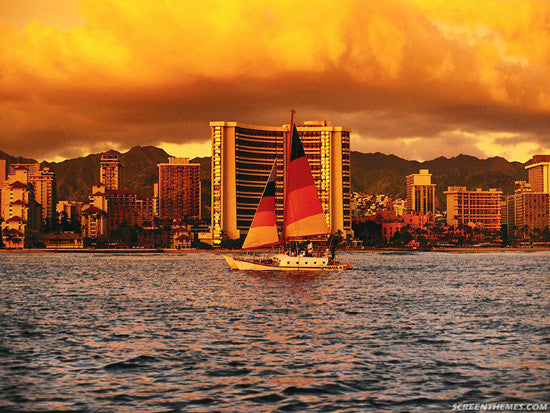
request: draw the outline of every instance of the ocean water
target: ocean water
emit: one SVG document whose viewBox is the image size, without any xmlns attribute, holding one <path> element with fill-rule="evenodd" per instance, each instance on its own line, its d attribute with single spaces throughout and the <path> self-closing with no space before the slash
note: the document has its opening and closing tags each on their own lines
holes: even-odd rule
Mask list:
<svg viewBox="0 0 550 413">
<path fill-rule="evenodd" d="M 455 403 L 507 402 L 512 403 L 550 402 L 550 252 L 446 253 L 418 252 L 342 254 L 355 267 L 352 271 L 288 275 L 260 273 L 248 274 L 229 271 L 220 254 L 0 254 L 0 410 L 183 411 L 361 411 L 450 410 Z"/>
</svg>

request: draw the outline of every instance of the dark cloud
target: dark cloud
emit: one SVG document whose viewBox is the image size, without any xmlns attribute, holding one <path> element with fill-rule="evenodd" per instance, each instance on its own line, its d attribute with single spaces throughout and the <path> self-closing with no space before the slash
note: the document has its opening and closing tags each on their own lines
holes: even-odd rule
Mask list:
<svg viewBox="0 0 550 413">
<path fill-rule="evenodd" d="M 250 123 L 279 125 L 287 122 L 290 107 L 298 111 L 298 120 L 324 119 L 353 129 L 353 146 L 364 150 L 387 141 L 385 153 L 400 148 L 409 150 L 409 156 L 424 157 L 438 149 L 445 156 L 458 149 L 474 155 L 492 154 L 491 148 L 477 143 L 494 142 L 494 152 L 503 152 L 515 142 L 542 150 L 550 147 L 550 78 L 550 37 L 546 23 L 539 16 L 549 15 L 550 6 L 545 2 L 529 1 L 511 4 L 491 1 L 480 5 L 466 0 L 454 13 L 418 0 L 374 2 L 344 1 L 337 4 L 297 7 L 291 2 L 269 6 L 251 6 L 246 2 L 211 3 L 225 9 L 226 19 L 211 17 L 208 5 L 175 4 L 139 0 L 130 13 L 120 0 L 84 1 L 80 4 L 82 27 L 60 30 L 36 22 L 20 31 L 0 26 L 0 114 L 0 149 L 16 154 L 41 158 L 76 155 L 111 146 L 124 149 L 137 144 L 182 143 L 208 140 L 210 120 L 234 120 Z M 404 141 L 418 138 L 429 144 L 406 145 Z M 192 17 L 196 23 L 193 27 L 185 24 Z M 296 9 L 292 17 L 286 12 Z"/>
</svg>

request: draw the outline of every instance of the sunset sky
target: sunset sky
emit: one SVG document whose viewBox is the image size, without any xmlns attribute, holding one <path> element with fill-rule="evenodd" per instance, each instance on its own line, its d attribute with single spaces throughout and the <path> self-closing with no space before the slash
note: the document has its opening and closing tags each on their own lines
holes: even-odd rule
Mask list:
<svg viewBox="0 0 550 413">
<path fill-rule="evenodd" d="M 336 0 L 332 1 L 314 0 L 225 0 L 0 0 L 0 149 L 10 154 L 54 161 L 109 149 L 126 150 L 135 145 L 157 145 L 178 156 L 210 156 L 208 121 L 223 120 L 275 125 L 288 124 L 290 108 L 297 110 L 297 122 L 323 119 L 352 129 L 352 151 L 392 153 L 410 159 L 424 160 L 464 153 L 480 157 L 499 156 L 523 162 L 535 153 L 550 153 L 550 1 L 478 0 Z"/>
</svg>

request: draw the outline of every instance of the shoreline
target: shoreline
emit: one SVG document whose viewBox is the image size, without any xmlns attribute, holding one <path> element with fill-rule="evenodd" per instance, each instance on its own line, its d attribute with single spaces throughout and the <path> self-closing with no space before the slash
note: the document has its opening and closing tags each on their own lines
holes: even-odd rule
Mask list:
<svg viewBox="0 0 550 413">
<path fill-rule="evenodd" d="M 234 254 L 243 253 L 242 250 L 213 249 L 209 250 L 187 249 L 180 250 L 164 249 L 94 249 L 90 248 L 76 249 L 50 248 L 52 249 L 0 249 L 0 254 L 15 254 L 19 253 L 28 254 L 53 253 L 73 253 L 88 254 L 92 253 L 101 254 L 189 254 L 199 253 L 218 254 Z M 479 247 L 467 246 L 465 247 L 436 247 L 428 249 L 396 248 L 372 248 L 360 249 L 356 248 L 352 249 L 339 250 L 338 253 L 395 253 L 418 252 L 475 252 L 479 253 L 488 252 L 521 252 L 550 251 L 550 247 L 545 246 L 505 247 Z M 258 250 L 258 253 L 268 252 L 271 250 Z"/>
</svg>

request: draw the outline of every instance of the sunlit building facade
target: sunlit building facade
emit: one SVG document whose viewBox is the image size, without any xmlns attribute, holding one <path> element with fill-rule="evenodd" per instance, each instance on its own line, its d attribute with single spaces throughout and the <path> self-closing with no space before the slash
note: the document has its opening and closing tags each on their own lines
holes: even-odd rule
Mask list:
<svg viewBox="0 0 550 413">
<path fill-rule="evenodd" d="M 6 170 L 7 166 L 6 164 L 6 160 L 0 159 L 0 217 L 2 217 L 2 189 L 4 185 L 4 183 L 6 179 L 7 174 Z"/>
<path fill-rule="evenodd" d="M 0 218 L 1 216 L 0 228 L 3 244 L 8 248 L 23 248 L 28 234 L 33 231 L 37 231 L 40 227 L 41 221 L 41 210 L 40 205 L 35 202 L 33 188 L 29 181 L 29 173 L 27 169 L 23 167 L 11 168 L 9 177 L 4 175 L 4 166 L 0 164 Z"/>
<path fill-rule="evenodd" d="M 501 213 L 503 194 L 501 190 L 494 189 L 484 190 L 480 189 L 472 190 L 467 190 L 466 187 L 449 187 L 445 192 L 447 200 L 447 224 L 455 226 L 460 224 L 469 225 L 476 225 L 484 229 L 492 231 L 496 231 L 500 230 L 501 224 Z"/>
<path fill-rule="evenodd" d="M 41 205 L 42 215 L 42 220 L 53 220 L 54 218 L 55 208 L 57 201 L 56 181 L 54 172 L 49 170 L 50 169 L 46 167 L 36 173 L 29 176 L 29 182 L 33 185 L 35 201 Z"/>
<path fill-rule="evenodd" d="M 20 163 L 16 164 L 7 164 L 7 176 L 9 177 L 14 175 L 16 171 L 23 170 L 27 171 L 28 182 L 33 186 L 34 201 L 41 205 L 41 216 L 43 221 L 47 219 L 51 221 L 54 217 L 57 200 L 56 181 L 54 172 L 47 167 L 41 168 L 39 163 L 31 163 L 27 164 Z"/>
<path fill-rule="evenodd" d="M 212 138 L 212 209 L 211 213 L 212 237 L 215 244 L 219 244 L 223 236 L 235 239 L 246 234 L 250 226 L 273 163 L 277 158 L 276 209 L 279 227 L 282 223 L 283 211 L 283 186 L 285 147 L 284 143 L 289 131 L 289 125 L 276 126 L 262 126 L 220 121 L 210 123 Z M 329 229 L 332 233 L 340 230 L 345 234 L 351 234 L 351 217 L 350 202 L 351 194 L 350 171 L 350 130 L 342 127 L 335 127 L 324 121 L 312 121 L 296 126 L 311 167 Z"/>
<path fill-rule="evenodd" d="M 16 163 L 8 164 L 7 167 L 6 172 L 7 170 L 7 176 L 9 176 L 15 174 L 17 170 L 25 169 L 30 177 L 30 175 L 32 175 L 37 174 L 40 169 L 40 164 L 36 162 L 32 163 Z"/>
<path fill-rule="evenodd" d="M 82 236 L 85 238 L 90 238 L 94 239 L 101 238 L 106 238 L 108 233 L 107 208 L 106 190 L 104 183 L 99 182 L 92 185 L 92 193 L 89 199 L 89 201 L 82 206 L 81 217 Z"/>
<path fill-rule="evenodd" d="M 533 231 L 540 231 L 550 226 L 550 193 L 539 191 L 534 191 L 531 184 L 524 181 L 515 181 L 515 193 L 507 197 L 507 230 L 510 238 L 523 239 L 528 239 Z"/>
<path fill-rule="evenodd" d="M 407 211 L 415 211 L 424 214 L 430 213 L 435 214 L 435 184 L 432 184 L 431 179 L 432 176 L 427 169 L 421 169 L 418 174 L 411 174 L 406 177 L 406 193 L 407 191 L 406 208 Z"/>
<path fill-rule="evenodd" d="M 550 155 L 535 155 L 532 159 L 528 161 L 525 167 L 528 171 L 528 180 L 533 192 L 550 193 Z"/>
<path fill-rule="evenodd" d="M 395 214 L 399 217 L 405 215 L 406 211 L 406 200 L 402 199 L 397 199 L 392 201 L 394 210 L 395 210 Z"/>
</svg>

